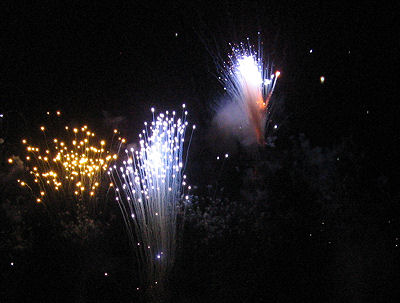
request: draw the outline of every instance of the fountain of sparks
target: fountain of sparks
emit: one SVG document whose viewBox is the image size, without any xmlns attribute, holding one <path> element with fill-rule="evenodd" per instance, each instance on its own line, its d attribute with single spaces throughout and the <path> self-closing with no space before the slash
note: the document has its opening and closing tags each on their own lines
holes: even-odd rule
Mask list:
<svg viewBox="0 0 400 303">
<path fill-rule="evenodd" d="M 218 111 L 216 118 L 219 124 L 226 129 L 241 130 L 243 140 L 241 140 L 246 146 L 255 143 L 261 145 L 265 145 L 265 130 L 270 110 L 270 101 L 274 91 L 280 71 L 272 72 L 273 68 L 265 64 L 262 57 L 261 45 L 257 52 L 252 45 L 242 43 L 238 46 L 232 46 L 232 53 L 229 57 L 229 63 L 223 65 L 224 68 L 219 79 L 223 84 L 230 101 Z"/>
<path fill-rule="evenodd" d="M 137 255 L 141 273 L 140 277 L 145 289 L 155 288 L 162 289 L 167 275 L 174 264 L 179 221 L 179 214 L 182 213 L 184 202 L 188 197 L 185 191 L 190 189 L 186 182 L 185 168 L 187 159 L 187 154 L 191 141 L 195 125 L 193 125 L 189 142 L 185 143 L 185 133 L 189 123 L 186 121 L 187 113 L 183 104 L 183 113 L 179 118 L 175 111 L 160 113 L 156 118 L 152 107 L 153 121 L 150 123 L 144 122 L 145 128 L 139 135 L 140 149 L 126 150 L 126 158 L 120 167 L 116 165 L 110 167 L 109 172 L 116 191 L 116 198 L 124 218 L 131 242 Z"/>
</svg>

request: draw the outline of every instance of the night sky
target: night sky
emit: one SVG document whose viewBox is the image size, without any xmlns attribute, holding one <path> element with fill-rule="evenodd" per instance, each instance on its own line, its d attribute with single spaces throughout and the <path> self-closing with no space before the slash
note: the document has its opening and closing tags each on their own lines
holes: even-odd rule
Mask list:
<svg viewBox="0 0 400 303">
<path fill-rule="evenodd" d="M 20 6 L 16 4 L 3 4 L 2 56 L 1 107 L 2 112 L 13 110 L 30 119 L 28 124 L 39 121 L 46 111 L 62 110 L 70 118 L 88 120 L 101 118 L 103 109 L 113 116 L 123 115 L 136 122 L 152 106 L 164 109 L 184 102 L 189 103 L 196 120 L 206 124 L 210 120 L 212 105 L 223 93 L 221 85 L 216 81 L 217 69 L 215 62 L 222 63 L 229 51 L 228 43 L 239 43 L 249 37 L 257 44 L 257 32 L 261 31 L 265 54 L 283 73 L 276 93 L 283 98 L 287 117 L 297 129 L 316 139 L 315 144 L 323 144 L 352 133 L 365 144 L 382 146 L 397 139 L 393 126 L 398 108 L 394 101 L 394 77 L 389 76 L 394 64 L 387 58 L 394 58 L 394 46 L 388 30 L 393 15 L 387 10 L 371 5 L 360 6 L 352 5 L 311 3 L 291 6 L 285 3 L 251 2 L 208 4 L 200 2 L 175 2 L 161 5 L 138 3 L 112 4 L 67 4 L 51 2 L 35 6 Z M 325 76 L 326 82 L 322 87 L 319 82 L 320 76 Z"/>
<path fill-rule="evenodd" d="M 218 64 L 227 59 L 230 48 L 228 43 L 239 43 L 249 38 L 256 45 L 260 36 L 264 46 L 264 53 L 281 73 L 274 99 L 283 114 L 272 118 L 279 126 L 277 142 L 285 146 L 289 137 L 304 134 L 313 145 L 328 148 L 350 141 L 356 160 L 360 155 L 366 178 L 385 176 L 387 189 L 393 197 L 398 195 L 399 170 L 397 164 L 399 137 L 399 106 L 396 88 L 397 83 L 395 69 L 398 62 L 398 37 L 392 27 L 395 19 L 395 8 L 383 8 L 378 4 L 345 4 L 338 2 L 300 2 L 291 5 L 284 1 L 235 2 L 169 1 L 159 4 L 142 1 L 112 2 L 69 1 L 42 1 L 36 6 L 9 1 L 1 4 L 1 40 L 0 125 L 5 144 L 2 152 L 6 157 L 17 153 L 21 138 L 32 135 L 46 118 L 46 112 L 62 111 L 64 121 L 88 123 L 101 132 L 108 118 L 123 117 L 126 121 L 121 127 L 129 141 L 135 141 L 144 121 L 151 119 L 150 107 L 160 110 L 176 109 L 183 103 L 187 104 L 191 122 L 198 124 L 197 137 L 193 144 L 193 172 L 201 165 L 195 159 L 208 156 L 199 145 L 206 141 L 215 106 L 224 94 L 223 86 L 218 82 Z M 194 180 L 199 183 L 206 173 L 202 171 Z M 320 76 L 325 76 L 325 82 L 321 85 Z M 382 215 L 379 219 L 386 222 L 387 217 Z"/>
</svg>

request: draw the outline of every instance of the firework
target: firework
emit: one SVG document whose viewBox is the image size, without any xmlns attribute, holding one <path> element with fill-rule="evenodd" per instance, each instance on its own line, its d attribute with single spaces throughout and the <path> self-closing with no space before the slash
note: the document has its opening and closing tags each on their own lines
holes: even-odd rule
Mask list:
<svg viewBox="0 0 400 303">
<path fill-rule="evenodd" d="M 229 63 L 225 64 L 220 78 L 229 97 L 229 101 L 225 106 L 220 109 L 216 118 L 218 124 L 227 129 L 236 131 L 241 129 L 242 137 L 242 143 L 249 145 L 256 142 L 260 145 L 265 144 L 264 135 L 270 107 L 270 101 L 276 85 L 280 72 L 272 72 L 272 67 L 265 64 L 262 57 L 261 46 L 257 52 L 252 45 L 243 43 L 238 46 L 232 46 L 232 55 L 229 55 Z"/>
<path fill-rule="evenodd" d="M 185 168 L 184 150 L 189 148 L 193 132 L 188 143 L 185 143 L 185 133 L 188 126 L 186 119 L 187 110 L 178 118 L 175 112 L 160 113 L 156 119 L 152 108 L 153 120 L 150 124 L 144 122 L 145 128 L 139 135 L 140 150 L 126 150 L 126 159 L 120 167 L 114 166 L 110 168 L 109 173 L 116 188 L 116 199 L 120 206 L 132 243 L 136 248 L 142 272 L 141 278 L 143 283 L 149 287 L 157 284 L 159 288 L 174 262 L 177 236 L 177 224 L 178 214 L 181 209 L 181 201 L 189 198 L 185 195 L 186 183 L 186 177 L 183 173 Z"/>
<path fill-rule="evenodd" d="M 39 128 L 43 135 L 43 140 L 39 140 L 35 143 L 30 144 L 26 138 L 21 141 L 26 150 L 25 163 L 31 177 L 26 180 L 18 179 L 19 185 L 28 187 L 34 196 L 37 203 L 44 203 L 48 208 L 55 205 L 57 201 L 64 200 L 90 200 L 94 198 L 99 189 L 108 168 L 110 162 L 116 159 L 118 155 L 109 152 L 113 145 L 118 145 L 118 149 L 125 140 L 119 137 L 118 140 L 114 140 L 109 144 L 105 140 L 97 138 L 96 134 L 89 129 L 87 125 L 77 128 L 67 126 L 66 125 L 60 137 L 53 137 L 49 138 L 47 134 L 48 130 L 44 125 Z M 117 135 L 118 131 L 114 130 L 114 135 Z M 10 164 L 14 161 L 8 159 Z"/>
</svg>

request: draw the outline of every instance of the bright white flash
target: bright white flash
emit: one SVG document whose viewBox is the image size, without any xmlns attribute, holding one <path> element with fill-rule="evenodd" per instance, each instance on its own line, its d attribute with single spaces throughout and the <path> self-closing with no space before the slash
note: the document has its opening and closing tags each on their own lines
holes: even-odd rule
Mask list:
<svg viewBox="0 0 400 303">
<path fill-rule="evenodd" d="M 263 83 L 263 79 L 259 64 L 257 63 L 256 59 L 252 56 L 245 56 L 242 58 L 238 59 L 237 74 L 237 76 L 241 78 L 247 85 L 258 86 L 262 84 Z"/>
</svg>

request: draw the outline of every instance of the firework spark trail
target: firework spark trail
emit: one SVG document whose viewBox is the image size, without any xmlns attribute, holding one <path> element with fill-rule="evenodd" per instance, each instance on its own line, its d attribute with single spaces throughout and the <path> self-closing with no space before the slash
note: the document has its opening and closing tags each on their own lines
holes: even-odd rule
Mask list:
<svg viewBox="0 0 400 303">
<path fill-rule="evenodd" d="M 230 103 L 220 111 L 221 117 L 217 120 L 223 120 L 230 116 L 235 116 L 237 121 L 224 122 L 230 124 L 230 127 L 239 128 L 243 130 L 247 137 L 245 141 L 250 144 L 254 141 L 261 145 L 265 144 L 264 136 L 268 113 L 270 100 L 274 91 L 280 72 L 272 73 L 272 68 L 264 64 L 260 44 L 259 51 L 254 50 L 254 47 L 249 44 L 242 43 L 238 46 L 232 46 L 232 54 L 229 55 L 230 63 L 224 65 L 224 70 L 219 78 L 223 83 L 230 98 Z M 255 138 L 253 141 L 251 137 Z"/>
<path fill-rule="evenodd" d="M 21 186 L 27 186 L 35 197 L 36 202 L 40 203 L 44 203 L 47 208 L 57 207 L 58 202 L 67 202 L 71 200 L 82 200 L 89 201 L 95 196 L 99 189 L 108 168 L 109 163 L 117 158 L 117 154 L 112 154 L 110 150 L 116 145 L 115 149 L 119 149 L 126 140 L 120 137 L 116 140 L 112 139 L 109 143 L 102 139 L 97 139 L 96 135 L 85 125 L 80 128 L 72 128 L 65 126 L 64 130 L 61 134 L 57 129 L 54 131 L 61 135 L 56 138 L 50 139 L 46 132 L 48 131 L 44 125 L 40 127 L 44 140 L 38 140 L 33 144 L 29 144 L 27 139 L 23 139 L 22 143 L 25 147 L 27 154 L 25 157 L 25 165 L 29 170 L 31 177 L 26 180 L 18 180 Z M 94 202 L 87 206 L 94 209 Z M 119 132 L 114 129 L 114 136 Z"/>
<path fill-rule="evenodd" d="M 166 275 L 174 263 L 177 235 L 177 219 L 186 186 L 186 177 L 183 173 L 185 165 L 184 152 L 185 146 L 188 150 L 190 143 L 185 145 L 185 132 L 188 126 L 186 119 L 187 111 L 183 113 L 182 117 L 178 118 L 175 112 L 164 112 L 155 117 L 153 108 L 153 121 L 149 124 L 145 122 L 145 128 L 139 136 L 140 144 L 140 150 L 126 150 L 127 158 L 121 167 L 114 166 L 109 169 L 109 174 L 116 186 L 117 200 L 123 215 L 132 244 L 137 247 L 137 252 L 142 272 L 141 281 L 148 287 L 155 284 L 162 284 Z"/>
</svg>

